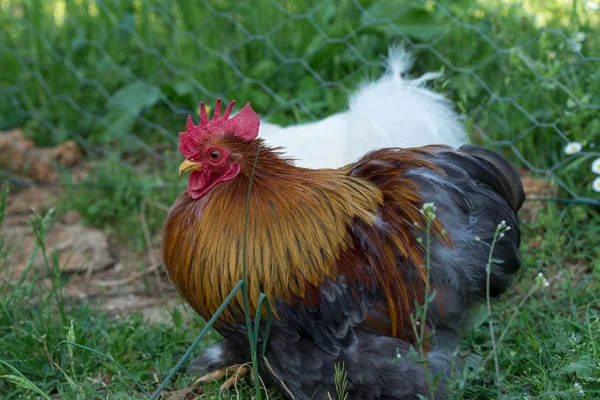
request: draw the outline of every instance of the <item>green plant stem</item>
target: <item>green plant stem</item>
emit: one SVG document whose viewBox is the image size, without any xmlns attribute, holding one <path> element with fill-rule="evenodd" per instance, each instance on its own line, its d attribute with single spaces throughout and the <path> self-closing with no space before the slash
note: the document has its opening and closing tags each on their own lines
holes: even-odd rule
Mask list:
<svg viewBox="0 0 600 400">
<path fill-rule="evenodd" d="M 240 280 L 235 286 L 224 301 L 217 310 L 211 319 L 207 323 L 198 336 L 179 361 L 164 380 L 159 387 L 150 398 L 150 400 L 156 400 L 160 394 L 171 380 L 175 374 L 189 357 L 194 349 L 195 349 L 211 327 L 231 301 L 238 291 L 244 284 L 244 280 Z"/>
<path fill-rule="evenodd" d="M 48 233 L 51 227 L 55 209 L 51 208 L 44 217 L 42 217 L 36 213 L 31 221 L 35 236 L 37 246 L 40 250 L 42 254 L 42 258 L 45 269 L 52 279 L 52 290 L 51 294 L 55 297 L 62 325 L 67 325 L 67 318 L 64 309 L 64 301 L 62 297 L 62 284 L 60 280 L 61 273 L 57 258 L 54 258 L 52 264 L 49 262 L 45 242 Z"/>
<path fill-rule="evenodd" d="M 7 206 L 8 198 L 10 190 L 10 188 L 8 182 L 9 181 L 5 181 L 2 186 L 2 188 L 0 192 L 0 227 L 2 226 L 6 213 L 5 213 Z"/>
<path fill-rule="evenodd" d="M 259 373 L 258 366 L 257 350 L 258 338 L 258 330 L 260 322 L 260 306 L 256 311 L 256 320 L 255 335 L 252 329 L 252 325 L 247 286 L 247 265 L 246 261 L 247 247 L 247 231 L 249 219 L 251 197 L 253 181 L 260 151 L 260 143 L 257 150 L 252 169 L 248 191 L 245 215 L 244 229 L 242 247 L 242 270 L 243 274 L 242 278 L 243 282 L 242 289 L 243 302 L 251 354 L 252 367 L 254 372 L 254 382 L 256 393 L 256 399 L 262 400 L 262 396 Z M 266 345 L 263 345 L 263 353 L 266 353 Z"/>
<path fill-rule="evenodd" d="M 492 344 L 492 352 L 494 358 L 495 370 L 496 385 L 499 385 L 500 381 L 500 370 L 497 351 L 497 346 L 495 338 L 493 323 L 493 318 L 491 304 L 490 287 L 491 271 L 491 267 L 493 260 L 493 253 L 495 245 L 499 237 L 500 233 L 500 229 L 496 229 L 496 231 L 491 245 L 487 263 L 486 268 L 486 298 L 487 308 L 489 320 L 489 325 Z"/>
<path fill-rule="evenodd" d="M 425 246 L 425 265 L 423 266 L 425 269 L 425 293 L 424 300 L 422 305 L 417 302 L 415 304 L 417 316 L 416 320 L 412 318 L 413 331 L 416 337 L 420 356 L 419 363 L 423 370 L 423 374 L 428 387 L 428 394 L 431 399 L 436 390 L 431 388 L 427 359 L 425 352 L 426 331 L 427 321 L 428 306 L 434 295 L 430 295 L 430 284 L 431 252 L 430 253 L 431 230 L 432 220 L 426 213 L 424 214 L 427 219 L 425 233 L 426 237 Z M 419 328 L 417 328 L 417 323 L 420 323 Z"/>
<path fill-rule="evenodd" d="M 426 296 L 429 296 L 430 286 L 429 278 L 430 272 L 430 251 L 431 229 L 431 220 L 427 217 L 426 239 L 427 237 L 426 254 L 426 263 L 425 267 L 426 273 L 425 281 L 426 289 Z M 428 306 L 429 302 L 425 300 L 423 307 L 423 317 L 421 322 L 420 343 L 422 352 L 424 349 L 423 344 L 424 346 L 425 333 L 426 323 L 424 319 L 428 311 Z"/>
<path fill-rule="evenodd" d="M 428 307 L 430 300 L 430 273 L 431 261 L 430 257 L 431 255 L 430 251 L 431 243 L 430 244 L 431 236 L 431 219 L 427 216 L 426 239 L 427 237 L 426 252 L 426 262 L 425 267 L 426 271 L 425 284 L 425 300 L 423 306 L 421 320 L 421 330 L 419 338 L 419 344 L 421 356 L 424 358 L 422 364 L 425 380 L 429 386 L 430 380 L 428 367 L 424 349 L 425 337 L 427 323 L 426 318 L 427 320 Z M 428 394 L 431 398 L 434 395 L 435 391 L 429 387 Z"/>
<path fill-rule="evenodd" d="M 505 328 L 496 343 L 496 346 L 503 342 L 504 339 L 515 320 L 517 315 L 519 315 L 522 308 L 531 295 L 536 291 L 536 287 L 534 285 L 523 298 L 519 303 L 515 311 L 511 316 Z M 496 353 L 492 352 L 488 354 L 488 355 L 482 363 L 480 368 L 484 368 L 487 363 Z M 491 309 L 492 308 L 488 307 L 488 315 Z"/>
</svg>

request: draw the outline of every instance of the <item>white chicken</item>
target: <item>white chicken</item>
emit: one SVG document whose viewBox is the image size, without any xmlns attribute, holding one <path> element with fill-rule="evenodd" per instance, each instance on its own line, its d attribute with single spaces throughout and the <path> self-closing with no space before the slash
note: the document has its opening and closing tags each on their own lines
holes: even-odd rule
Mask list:
<svg viewBox="0 0 600 400">
<path fill-rule="evenodd" d="M 432 144 L 444 144 L 456 147 L 466 143 L 468 139 L 460 117 L 453 109 L 452 103 L 442 95 L 425 87 L 425 83 L 439 77 L 441 73 L 427 73 L 416 79 L 410 79 L 406 77 L 414 62 L 412 55 L 401 47 L 390 47 L 386 61 L 386 71 L 377 81 L 364 83 L 349 99 L 349 109 L 316 122 L 295 125 L 284 127 L 262 121 L 260 127 L 259 136 L 272 146 L 281 146 L 288 157 L 294 159 L 297 166 L 316 169 L 323 168 L 338 168 L 353 162 L 369 151 L 380 148 L 391 147 L 414 147 Z"/>
</svg>

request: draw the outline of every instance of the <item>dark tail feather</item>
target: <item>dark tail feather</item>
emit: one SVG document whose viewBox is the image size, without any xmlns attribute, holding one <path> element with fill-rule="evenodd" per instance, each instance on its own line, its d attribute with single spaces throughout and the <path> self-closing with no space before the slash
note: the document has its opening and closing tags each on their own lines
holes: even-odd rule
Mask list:
<svg viewBox="0 0 600 400">
<path fill-rule="evenodd" d="M 471 144 L 467 144 L 460 147 L 459 151 L 466 153 L 475 158 L 487 168 L 480 170 L 476 173 L 474 177 L 481 182 L 489 185 L 505 198 L 515 212 L 519 210 L 525 200 L 525 194 L 521 179 L 515 167 L 499 154 L 493 151 Z M 483 176 L 484 170 L 488 176 Z"/>
</svg>

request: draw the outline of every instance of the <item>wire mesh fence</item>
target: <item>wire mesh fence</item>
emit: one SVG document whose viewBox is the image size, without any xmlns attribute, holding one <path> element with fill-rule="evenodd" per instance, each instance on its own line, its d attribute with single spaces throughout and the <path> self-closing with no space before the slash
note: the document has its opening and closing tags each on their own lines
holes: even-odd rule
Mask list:
<svg viewBox="0 0 600 400">
<path fill-rule="evenodd" d="M 543 183 L 539 196 L 600 205 L 600 185 L 594 161 L 600 157 L 600 149 L 593 147 L 600 137 L 600 43 L 594 35 L 600 30 L 599 3 L 553 1 L 542 7 L 531 2 L 467 1 L 346 0 L 341 2 L 264 0 L 235 2 L 222 0 L 184 1 L 20 1 L 2 0 L 0 6 L 4 33 L 0 41 L 0 127 L 5 133 L 0 144 L 0 175 L 18 185 L 65 186 L 75 183 L 88 187 L 113 188 L 124 175 L 129 185 L 142 185 L 146 190 L 181 189 L 183 184 L 160 173 L 177 162 L 176 141 L 187 114 L 198 115 L 198 101 L 212 103 L 215 99 L 251 101 L 254 109 L 266 120 L 284 125 L 321 119 L 345 109 L 348 95 L 365 79 L 381 73 L 381 58 L 391 43 L 404 43 L 416 55 L 415 74 L 438 70 L 447 73 L 434 89 L 448 95 L 464 115 L 473 141 L 503 152 L 517 165 Z"/>
<path fill-rule="evenodd" d="M 332 1 L 252 0 L 240 1 L 218 0 L 52 0 L 0 0 L 0 128 L 0 181 L 44 191 L 57 188 L 65 193 L 63 207 L 77 209 L 88 222 L 104 226 L 132 220 L 136 229 L 113 228 L 148 247 L 149 271 L 159 267 L 152 238 L 164 221 L 165 209 L 185 187 L 185 180 L 175 178 L 180 159 L 176 139 L 190 113 L 197 117 L 199 100 L 211 105 L 219 97 L 226 101 L 249 102 L 264 120 L 284 125 L 320 120 L 346 109 L 349 95 L 366 79 L 380 76 L 383 57 L 391 44 L 403 44 L 415 54 L 414 75 L 437 70 L 446 75 L 434 84 L 435 91 L 446 94 L 462 114 L 472 141 L 503 153 L 519 167 L 529 186 L 530 197 L 584 206 L 583 216 L 572 206 L 575 224 L 559 228 L 580 247 L 596 249 L 592 229 L 579 241 L 575 223 L 589 220 L 588 210 L 600 206 L 600 81 L 600 3 L 596 1 L 411 0 L 348 0 Z M 139 276 L 126 269 L 117 284 Z M 161 210 L 152 214 L 145 205 L 156 205 Z M 183 359 L 163 383 L 161 390 L 182 363 Z"/>
</svg>

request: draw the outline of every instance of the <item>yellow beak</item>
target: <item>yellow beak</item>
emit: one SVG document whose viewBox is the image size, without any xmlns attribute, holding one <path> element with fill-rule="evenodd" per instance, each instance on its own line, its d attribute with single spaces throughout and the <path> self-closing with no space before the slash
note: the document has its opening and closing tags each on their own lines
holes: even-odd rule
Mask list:
<svg viewBox="0 0 600 400">
<path fill-rule="evenodd" d="M 198 170 L 201 167 L 202 163 L 188 160 L 186 158 L 181 164 L 179 168 L 179 175 L 180 177 L 183 173 L 187 173 L 189 172 Z"/>
</svg>

